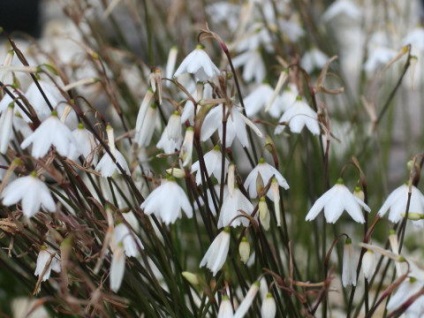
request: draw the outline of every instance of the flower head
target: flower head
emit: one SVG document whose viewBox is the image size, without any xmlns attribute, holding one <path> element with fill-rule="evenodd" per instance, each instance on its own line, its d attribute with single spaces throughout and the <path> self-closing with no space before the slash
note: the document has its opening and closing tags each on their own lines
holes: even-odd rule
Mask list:
<svg viewBox="0 0 424 318">
<path fill-rule="evenodd" d="M 233 192 L 229 191 L 228 193 L 224 198 L 220 213 L 218 222 L 217 226 L 220 228 L 228 226 L 236 227 L 240 225 L 247 226 L 249 225 L 249 221 L 246 217 L 242 216 L 242 211 L 246 214 L 251 215 L 254 209 L 253 205 L 243 194 L 238 188 L 234 188 Z"/>
<path fill-rule="evenodd" d="M 257 178 L 260 176 L 262 180 L 263 186 L 266 186 L 273 176 L 275 177 L 278 183 L 278 185 L 282 187 L 287 190 L 289 187 L 288 183 L 278 170 L 269 164 L 264 161 L 264 159 L 260 159 L 258 165 L 250 172 L 245 181 L 244 186 L 248 191 L 251 198 L 255 198 L 258 196 L 257 187 Z M 272 191 L 268 191 L 267 196 L 272 200 L 273 198 Z"/>
<path fill-rule="evenodd" d="M 182 142 L 183 142 L 182 129 L 180 121 L 181 116 L 177 112 L 171 115 L 168 121 L 168 123 L 163 132 L 159 141 L 156 146 L 160 149 L 163 149 L 166 154 L 171 154 L 180 149 Z"/>
<path fill-rule="evenodd" d="M 50 247 L 43 246 L 40 251 L 37 258 L 36 267 L 34 274 L 36 276 L 43 275 L 41 279 L 42 281 L 46 281 L 50 276 L 52 270 L 58 273 L 61 271 L 60 259 L 57 253 Z"/>
<path fill-rule="evenodd" d="M 213 241 L 204 256 L 201 261 L 200 266 L 201 267 L 205 266 L 212 271 L 214 277 L 220 269 L 221 269 L 225 262 L 228 254 L 230 241 L 230 232 L 229 228 L 226 228 L 218 234 Z"/>
<path fill-rule="evenodd" d="M 50 212 L 54 212 L 56 208 L 55 203 L 47 186 L 42 181 L 37 178 L 35 174 L 31 174 L 31 175 L 19 178 L 10 183 L 2 192 L 1 197 L 3 205 L 9 206 L 21 201 L 23 213 L 28 217 L 32 217 L 34 215 L 42 208 Z"/>
<path fill-rule="evenodd" d="M 38 128 L 22 142 L 21 146 L 23 149 L 27 148 L 32 143 L 32 149 L 31 153 L 34 158 L 40 158 L 47 154 L 51 146 L 54 146 L 57 152 L 61 155 L 67 157 L 72 157 L 75 151 L 76 145 L 76 141 L 71 131 L 64 123 L 60 121 L 55 112 L 52 112 L 51 116 L 44 120 Z"/>
<path fill-rule="evenodd" d="M 394 223 L 398 222 L 402 219 L 406 212 L 408 197 L 409 187 L 404 184 L 393 191 L 388 197 L 378 212 L 378 215 L 381 217 L 385 215 L 389 210 L 389 220 Z M 415 186 L 411 186 L 411 194 L 409 208 L 409 213 L 420 214 L 420 215 L 424 214 L 424 196 Z M 417 221 L 413 221 L 413 224 L 418 225 L 424 225 L 422 220 Z"/>
<path fill-rule="evenodd" d="M 220 74 L 219 70 L 211 60 L 207 53 L 204 50 L 202 45 L 198 45 L 182 62 L 176 71 L 173 77 L 177 77 L 182 74 L 189 73 L 194 75 L 197 81 L 207 81 Z"/>
<path fill-rule="evenodd" d="M 351 193 L 347 187 L 343 185 L 342 180 L 339 180 L 338 183 L 322 195 L 314 204 L 306 216 L 306 220 L 309 221 L 315 219 L 320 212 L 324 209 L 324 214 L 325 218 L 328 223 L 334 223 L 338 220 L 345 209 L 351 217 L 358 223 L 364 223 L 365 221 L 362 211 L 362 209 L 370 213 L 370 208 L 361 200 Z"/>
<path fill-rule="evenodd" d="M 345 244 L 344 243 L 342 270 L 342 283 L 344 287 L 350 286 L 351 285 L 356 286 L 357 275 L 356 274 L 356 263 L 354 259 L 354 252 L 351 240 L 350 238 L 347 238 Z"/>
<path fill-rule="evenodd" d="M 175 222 L 181 215 L 183 210 L 190 219 L 193 215 L 192 208 L 185 192 L 171 177 L 169 180 L 163 180 L 160 186 L 153 190 L 143 203 L 142 202 L 141 207 L 147 215 L 154 214 L 159 219 L 168 225 Z"/>
<path fill-rule="evenodd" d="M 320 131 L 317 114 L 307 103 L 300 98 L 299 98 L 285 111 L 280 119 L 280 122 L 287 123 L 290 129 L 293 133 L 300 133 L 305 126 L 306 126 L 311 133 L 315 135 L 319 135 Z M 279 134 L 284 130 L 284 126 L 278 126 L 275 130 L 275 134 Z"/>
<path fill-rule="evenodd" d="M 213 175 L 217 180 L 219 182 L 221 182 L 222 173 L 226 174 L 229 166 L 229 162 L 227 158 L 224 159 L 224 173 L 222 170 L 222 153 L 219 149 L 219 145 L 204 155 L 204 161 L 205 163 L 207 176 L 209 177 Z M 197 162 L 193 163 L 191 171 L 196 174 L 196 182 L 198 185 L 202 183 L 202 173 L 200 169 L 200 161 L 195 161 Z"/>
</svg>

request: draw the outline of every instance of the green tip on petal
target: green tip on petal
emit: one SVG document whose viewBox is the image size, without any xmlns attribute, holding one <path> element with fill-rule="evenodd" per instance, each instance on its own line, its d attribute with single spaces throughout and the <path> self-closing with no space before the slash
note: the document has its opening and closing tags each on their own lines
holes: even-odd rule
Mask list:
<svg viewBox="0 0 424 318">
<path fill-rule="evenodd" d="M 265 159 L 262 157 L 261 157 L 258 162 L 260 164 L 262 164 L 266 163 Z"/>
<path fill-rule="evenodd" d="M 196 49 L 200 49 L 203 50 L 205 48 L 204 45 L 203 45 L 199 43 L 199 44 L 196 45 Z"/>
<path fill-rule="evenodd" d="M 340 178 L 337 180 L 337 184 L 344 184 L 344 182 L 342 178 Z"/>
<path fill-rule="evenodd" d="M 55 110 L 54 110 L 51 112 L 51 116 L 58 117 L 58 112 Z"/>
<path fill-rule="evenodd" d="M 347 237 L 345 242 L 346 246 L 348 244 L 352 244 L 352 241 L 350 237 Z"/>
</svg>

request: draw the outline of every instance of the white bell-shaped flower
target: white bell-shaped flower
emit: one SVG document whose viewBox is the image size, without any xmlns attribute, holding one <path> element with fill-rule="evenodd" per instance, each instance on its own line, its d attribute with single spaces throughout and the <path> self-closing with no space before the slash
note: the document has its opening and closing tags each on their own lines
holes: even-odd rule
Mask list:
<svg viewBox="0 0 424 318">
<path fill-rule="evenodd" d="M 229 228 L 226 228 L 218 234 L 213 241 L 202 259 L 200 263 L 200 267 L 205 266 L 212 271 L 214 277 L 220 269 L 221 269 L 225 262 L 228 254 L 230 242 L 230 232 Z"/>
</svg>

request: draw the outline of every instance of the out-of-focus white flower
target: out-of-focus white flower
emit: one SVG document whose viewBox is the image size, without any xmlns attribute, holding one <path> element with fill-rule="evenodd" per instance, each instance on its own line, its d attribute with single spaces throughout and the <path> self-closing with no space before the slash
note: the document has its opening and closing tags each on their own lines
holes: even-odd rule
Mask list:
<svg viewBox="0 0 424 318">
<path fill-rule="evenodd" d="M 283 20 L 279 22 L 280 30 L 281 30 L 283 35 L 287 36 L 289 40 L 293 42 L 297 42 L 305 33 L 303 27 L 294 19 L 290 20 Z"/>
<path fill-rule="evenodd" d="M 171 115 L 168 121 L 168 123 L 163 132 L 160 139 L 157 144 L 157 148 L 162 149 L 167 154 L 171 154 L 179 150 L 183 141 L 181 122 L 181 115 L 177 112 Z"/>
<path fill-rule="evenodd" d="M 58 254 L 50 247 L 42 246 L 38 255 L 34 275 L 37 276 L 43 275 L 41 279 L 42 281 L 46 281 L 50 276 L 52 270 L 58 273 L 61 271 L 60 258 Z"/>
<path fill-rule="evenodd" d="M 242 302 L 241 302 L 234 315 L 233 318 L 242 318 L 246 314 L 254 300 L 259 290 L 260 285 L 259 282 L 254 282 L 251 286 Z"/>
<path fill-rule="evenodd" d="M 274 92 L 271 86 L 264 83 L 259 85 L 244 99 L 244 103 L 247 117 L 250 117 L 255 115 L 264 108 L 272 97 Z M 274 108 L 274 104 L 278 103 L 278 99 L 275 99 L 271 106 L 269 107 Z"/>
<path fill-rule="evenodd" d="M 228 169 L 229 161 L 226 157 L 224 160 L 224 171 L 222 171 L 222 153 L 219 146 L 215 146 L 211 151 L 207 152 L 204 156 L 204 160 L 206 168 L 206 173 L 208 177 L 214 176 L 220 184 L 222 176 L 222 173 L 226 174 Z M 192 173 L 196 173 L 196 182 L 198 185 L 202 183 L 202 173 L 200 164 L 199 160 L 192 164 Z"/>
<path fill-rule="evenodd" d="M 114 249 L 113 248 L 111 265 L 109 278 L 110 282 L 110 289 L 116 293 L 119 289 L 121 285 L 125 270 L 125 259 L 126 261 L 124 250 L 124 249 L 121 242 Z"/>
<path fill-rule="evenodd" d="M 226 228 L 218 234 L 213 241 L 202 259 L 200 263 L 200 267 L 206 266 L 212 273 L 214 277 L 220 269 L 221 269 L 225 262 L 228 254 L 230 242 L 230 228 Z"/>
<path fill-rule="evenodd" d="M 149 89 L 146 94 L 141 104 L 137 117 L 135 131 L 135 135 L 134 139 L 137 144 L 144 147 L 150 144 L 155 128 L 154 130 L 159 115 L 157 107 L 159 107 L 153 102 L 154 92 Z"/>
<path fill-rule="evenodd" d="M 174 179 L 169 177 L 168 179 L 162 181 L 161 185 L 152 191 L 145 201 L 141 205 L 141 207 L 147 215 L 153 214 L 160 220 L 167 225 L 173 223 L 182 216 L 181 211 L 184 211 L 187 217 L 191 218 L 193 214 L 192 208 L 186 194 L 182 188 L 176 183 Z"/>
<path fill-rule="evenodd" d="M 362 15 L 361 11 L 353 1 L 349 0 L 337 0 L 330 5 L 321 18 L 325 21 L 330 21 L 337 17 L 349 18 L 353 20 L 359 20 Z"/>
<path fill-rule="evenodd" d="M 266 74 L 265 65 L 259 50 L 250 50 L 252 51 L 247 51 L 237 56 L 233 59 L 233 63 L 235 68 L 243 67 L 242 77 L 244 81 L 249 82 L 253 80 L 257 83 L 261 83 L 264 79 Z"/>
<path fill-rule="evenodd" d="M 13 205 L 20 201 L 21 201 L 23 213 L 28 217 L 32 217 L 34 215 L 42 208 L 49 212 L 54 212 L 56 208 L 55 203 L 47 186 L 42 181 L 37 178 L 35 173 L 32 173 L 31 175 L 19 178 L 10 183 L 2 192 L 1 197 L 3 205 L 8 206 Z"/>
<path fill-rule="evenodd" d="M 354 252 L 351 240 L 350 238 L 347 238 L 345 243 L 344 246 L 343 254 L 342 273 L 342 283 L 344 287 L 351 286 L 356 286 L 357 275 L 356 274 L 356 266 L 357 266 L 356 262 L 354 258 Z"/>
<path fill-rule="evenodd" d="M 301 61 L 301 66 L 309 73 L 315 70 L 321 70 L 328 60 L 328 56 L 318 49 L 316 48 L 312 48 L 312 49 L 305 53 L 302 58 Z"/>
<path fill-rule="evenodd" d="M 298 95 L 299 95 L 298 91 L 295 85 L 293 85 L 289 84 L 288 86 L 276 101 L 268 110 L 271 116 L 275 118 L 280 117 L 283 112 L 293 105 L 293 104 L 296 100 Z"/>
<path fill-rule="evenodd" d="M 202 82 L 213 79 L 214 77 L 219 75 L 220 73 L 219 69 L 215 65 L 205 51 L 203 46 L 199 44 L 182 62 L 176 71 L 173 77 L 177 77 L 180 75 L 185 73 L 189 73 L 194 75 L 197 81 L 202 81 Z"/>
<path fill-rule="evenodd" d="M 376 267 L 376 262 L 375 255 L 373 251 L 368 249 L 364 254 L 363 256 L 362 263 L 362 268 L 364 275 L 365 279 L 369 281 L 372 277 L 375 271 Z"/>
<path fill-rule="evenodd" d="M 405 184 L 392 191 L 380 209 L 377 214 L 381 217 L 385 215 L 389 210 L 389 220 L 394 223 L 400 222 L 406 213 L 408 197 L 409 187 Z M 424 215 L 424 196 L 415 186 L 411 185 L 411 195 L 409 209 L 409 213 L 413 214 Z M 414 225 L 422 227 L 424 226 L 423 220 L 419 220 L 415 221 L 412 221 Z"/>
<path fill-rule="evenodd" d="M 311 133 L 315 135 L 320 135 L 320 130 L 317 113 L 301 98 L 297 98 L 295 102 L 286 110 L 280 119 L 280 123 L 287 123 L 290 129 L 294 133 L 300 133 L 305 125 Z M 280 134 L 284 130 L 285 126 L 283 125 L 278 125 L 275 130 L 275 134 Z"/>
<path fill-rule="evenodd" d="M 80 123 L 76 129 L 72 131 L 74 137 L 76 142 L 76 146 L 74 155 L 71 159 L 75 160 L 81 155 L 86 159 L 91 162 L 96 161 L 95 150 L 98 145 L 98 142 L 92 133 L 88 130 Z"/>
<path fill-rule="evenodd" d="M 289 185 L 285 179 L 278 170 L 269 164 L 261 157 L 257 166 L 250 172 L 245 181 L 244 186 L 248 191 L 250 198 L 255 198 L 258 196 L 257 187 L 257 180 L 259 176 L 261 177 L 263 186 L 267 185 L 273 177 L 277 180 L 279 186 L 283 187 L 285 190 L 289 189 Z M 267 195 L 273 201 L 272 191 L 268 190 Z"/>
<path fill-rule="evenodd" d="M 42 120 L 46 119 L 50 114 L 52 110 L 49 107 L 41 92 L 35 82 L 32 82 L 25 93 L 25 97 L 34 109 L 39 119 Z M 43 80 L 38 81 L 38 82 L 47 99 L 54 110 L 58 106 L 60 102 L 65 100 L 60 91 L 57 87 L 50 83 Z"/>
<path fill-rule="evenodd" d="M 249 215 L 251 215 L 254 209 L 253 205 L 243 194 L 238 188 L 234 188 L 233 192 L 229 191 L 227 195 L 224 198 L 220 213 L 218 222 L 217 227 L 220 228 L 228 226 L 236 227 L 240 225 L 247 227 L 249 224 L 249 220 L 244 216 L 243 216 L 241 211 Z"/>
<path fill-rule="evenodd" d="M 233 308 L 230 300 L 227 296 L 223 296 L 221 301 L 218 314 L 218 318 L 233 318 Z"/>
<path fill-rule="evenodd" d="M 72 156 L 75 150 L 76 145 L 76 141 L 69 128 L 65 124 L 61 122 L 57 116 L 57 112 L 53 111 L 50 117 L 44 120 L 38 128 L 22 142 L 21 146 L 23 149 L 27 148 L 31 143 L 32 145 L 31 155 L 35 158 L 40 158 L 47 154 L 51 146 L 54 146 L 57 152 L 61 155 L 67 157 Z"/>
<path fill-rule="evenodd" d="M 250 127 L 255 129 L 254 130 L 257 134 L 261 134 L 255 126 L 240 112 L 239 108 L 234 106 L 226 109 L 226 112 L 230 112 L 226 125 L 226 135 L 225 146 L 230 147 L 236 137 L 239 140 L 243 147 L 248 147 L 249 144 L 246 127 L 246 123 L 248 123 Z M 223 142 L 223 131 L 222 127 L 223 123 L 223 105 L 221 104 L 210 110 L 206 116 L 201 128 L 201 140 L 205 141 L 210 138 L 213 133 L 217 130 L 221 143 Z"/>
<path fill-rule="evenodd" d="M 9 143 L 12 137 L 12 133 L 13 131 L 12 127 L 13 123 L 13 117 L 14 107 L 13 102 L 7 109 L 5 112 L 3 112 L 0 118 L 0 152 L 1 154 L 5 154 L 8 148 Z"/>
<path fill-rule="evenodd" d="M 306 216 L 306 221 L 314 220 L 323 209 L 325 218 L 328 223 L 334 223 L 338 220 L 345 209 L 351 217 L 358 223 L 364 223 L 365 221 L 362 211 L 370 212 L 370 208 L 365 203 L 350 192 L 341 179 L 339 179 L 337 183 L 320 197 L 314 204 Z"/>
<path fill-rule="evenodd" d="M 133 231 L 130 230 L 127 225 L 123 223 L 119 223 L 114 227 L 113 236 L 113 246 L 115 247 L 120 244 L 122 244 L 126 256 L 131 257 L 137 257 L 139 254 L 139 248 L 143 248 L 143 245 L 140 240 Z"/>
<path fill-rule="evenodd" d="M 166 78 L 170 79 L 171 78 L 175 68 L 177 55 L 178 53 L 178 48 L 174 46 L 170 49 L 168 56 L 165 73 Z M 166 86 L 169 86 L 171 82 L 170 81 L 166 81 Z"/>
<path fill-rule="evenodd" d="M 109 125 L 105 128 L 108 136 L 108 144 L 110 152 L 116 160 L 116 164 L 113 160 L 110 154 L 106 151 L 105 153 L 99 162 L 96 166 L 96 171 L 100 172 L 101 176 L 106 178 L 111 176 L 116 172 L 121 173 L 121 169 L 118 169 L 118 164 L 128 175 L 130 171 L 126 161 L 122 154 L 117 150 L 115 146 L 114 133 L 113 128 Z"/>
<path fill-rule="evenodd" d="M 406 45 L 411 44 L 413 50 L 417 50 L 422 51 L 424 50 L 424 28 L 422 27 L 417 27 L 411 31 L 407 34 L 403 41 L 403 44 Z"/>
<path fill-rule="evenodd" d="M 383 47 L 376 47 L 371 50 L 368 54 L 368 58 L 365 63 L 364 65 L 364 69 L 368 76 L 372 76 L 377 70 L 379 68 L 385 65 L 396 56 L 397 52 L 394 50 L 389 48 Z"/>
<path fill-rule="evenodd" d="M 190 165 L 192 161 L 193 143 L 194 137 L 194 130 L 192 127 L 188 127 L 186 130 L 185 136 L 183 142 L 179 156 L 179 157 L 182 162 L 182 166 L 185 167 L 190 166 Z"/>
<path fill-rule="evenodd" d="M 262 302 L 261 311 L 261 318 L 273 318 L 277 315 L 276 314 L 277 309 L 275 300 L 271 293 L 267 293 L 267 294 L 263 300 Z"/>
<path fill-rule="evenodd" d="M 424 286 L 424 281 L 413 276 L 410 276 L 402 282 L 394 294 L 393 294 L 388 302 L 387 307 L 388 312 L 394 311 L 406 303 L 408 299 L 420 291 Z M 404 312 L 406 317 L 422 317 L 424 313 L 424 296 L 421 296 L 412 303 Z"/>
</svg>

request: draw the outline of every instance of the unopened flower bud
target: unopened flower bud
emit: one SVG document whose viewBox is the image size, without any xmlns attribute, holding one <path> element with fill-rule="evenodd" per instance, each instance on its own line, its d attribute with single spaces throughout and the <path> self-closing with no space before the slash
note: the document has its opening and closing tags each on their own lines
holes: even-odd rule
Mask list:
<svg viewBox="0 0 424 318">
<path fill-rule="evenodd" d="M 370 280 L 374 273 L 376 268 L 375 255 L 373 251 L 371 250 L 367 250 L 363 256 L 362 263 L 362 268 L 364 275 L 365 279 Z"/>
<path fill-rule="evenodd" d="M 242 240 L 239 245 L 239 253 L 241 261 L 245 264 L 246 264 L 249 258 L 250 254 L 250 245 L 247 238 L 243 236 Z"/>
<path fill-rule="evenodd" d="M 182 275 L 191 285 L 196 286 L 199 284 L 199 280 L 196 274 L 187 271 L 183 271 L 185 272 L 182 272 Z"/>
<path fill-rule="evenodd" d="M 259 218 L 261 223 L 263 227 L 266 231 L 270 228 L 270 216 L 268 208 L 265 197 L 261 197 L 259 203 Z"/>
<path fill-rule="evenodd" d="M 167 169 L 166 170 L 167 174 L 168 174 L 178 179 L 181 179 L 185 177 L 185 171 L 179 168 L 169 168 Z"/>
<path fill-rule="evenodd" d="M 267 293 L 262 303 L 261 310 L 261 317 L 264 318 L 274 318 L 276 315 L 277 308 L 276 307 L 276 303 L 274 298 L 271 293 Z"/>
</svg>

